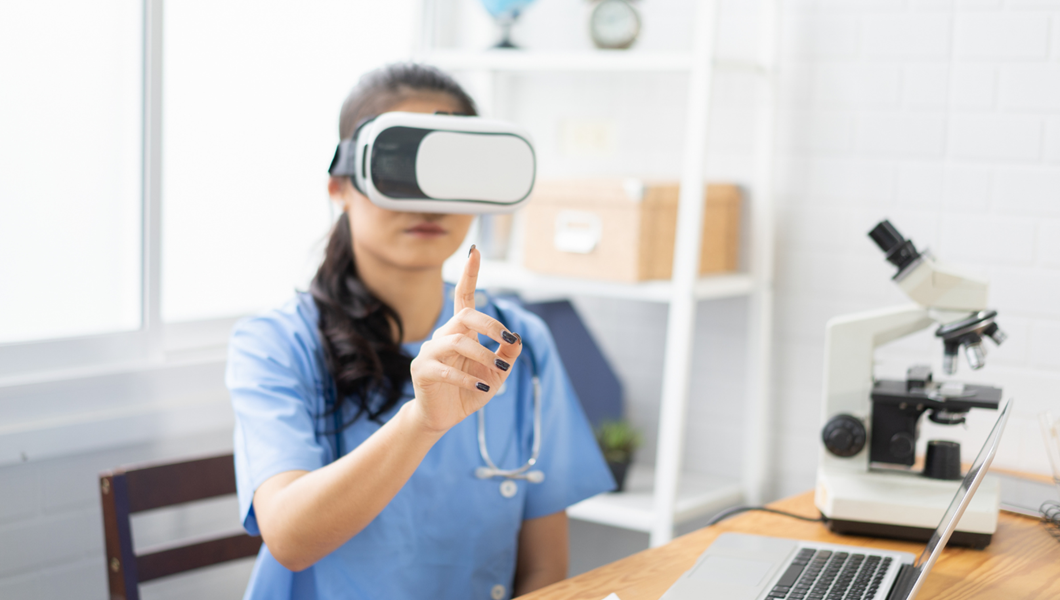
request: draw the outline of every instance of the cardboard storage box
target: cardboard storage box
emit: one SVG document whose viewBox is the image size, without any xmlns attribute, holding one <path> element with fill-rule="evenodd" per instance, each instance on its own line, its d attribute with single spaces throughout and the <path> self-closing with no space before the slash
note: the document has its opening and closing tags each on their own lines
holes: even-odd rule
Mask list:
<svg viewBox="0 0 1060 600">
<path fill-rule="evenodd" d="M 539 182 L 535 187 L 534 194 L 524 211 L 526 226 L 524 264 L 530 270 L 548 274 L 626 282 L 671 278 L 676 230 L 679 188 L 678 184 L 646 184 L 633 180 L 578 180 Z M 737 269 L 740 221 L 740 193 L 737 186 L 729 184 L 711 184 L 707 186 L 700 260 L 700 275 L 733 271 Z"/>
</svg>

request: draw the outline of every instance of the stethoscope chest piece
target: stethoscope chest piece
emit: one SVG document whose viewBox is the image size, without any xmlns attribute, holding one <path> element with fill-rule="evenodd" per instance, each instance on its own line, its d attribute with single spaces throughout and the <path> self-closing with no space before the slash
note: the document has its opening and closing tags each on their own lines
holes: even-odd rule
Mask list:
<svg viewBox="0 0 1060 600">
<path fill-rule="evenodd" d="M 518 487 L 516 482 L 510 479 L 505 479 L 500 485 L 500 491 L 501 495 L 505 498 L 510 498 L 514 497 L 518 493 Z"/>
</svg>

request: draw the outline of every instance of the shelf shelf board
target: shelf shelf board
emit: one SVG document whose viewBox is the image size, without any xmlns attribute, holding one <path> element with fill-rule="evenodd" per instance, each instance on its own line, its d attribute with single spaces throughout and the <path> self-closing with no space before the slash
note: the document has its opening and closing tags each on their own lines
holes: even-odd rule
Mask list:
<svg viewBox="0 0 1060 600">
<path fill-rule="evenodd" d="M 548 275 L 537 273 L 507 262 L 486 260 L 481 265 L 478 283 L 479 289 L 500 289 L 526 293 L 536 297 L 559 296 L 585 296 L 659 302 L 670 302 L 673 297 L 673 286 L 670 280 L 657 280 L 634 283 L 624 283 Z M 703 300 L 749 295 L 754 287 L 752 277 L 745 273 L 731 273 L 702 277 L 695 283 L 694 292 L 696 299 Z M 447 281 L 454 282 L 459 278 L 463 262 L 448 261 L 442 273 Z"/>
<path fill-rule="evenodd" d="M 679 52 L 648 52 L 613 50 L 550 51 L 501 50 L 494 49 L 481 51 L 451 50 L 435 50 L 423 56 L 421 60 L 447 70 L 472 70 L 506 72 L 669 72 L 681 73 L 690 71 L 692 66 L 691 54 Z M 720 70 L 762 73 L 767 71 L 766 66 L 753 61 L 724 59 L 714 61 L 714 67 Z"/>
<path fill-rule="evenodd" d="M 655 520 L 653 485 L 654 469 L 634 465 L 627 478 L 626 492 L 606 493 L 586 499 L 568 508 L 567 513 L 570 518 L 643 532 L 650 532 Z M 716 476 L 686 473 L 681 478 L 675 509 L 674 522 L 679 523 L 714 514 L 727 507 L 743 501 L 743 491 L 738 481 Z"/>
<path fill-rule="evenodd" d="M 436 50 L 424 56 L 423 60 L 444 69 L 460 70 L 513 71 L 529 72 L 536 71 L 552 72 L 561 71 L 664 72 L 685 72 L 691 69 L 691 57 L 688 53 L 672 52 L 645 52 L 614 50 L 592 50 L 559 52 L 549 51 L 502 50 L 494 49 L 482 51 Z"/>
</svg>

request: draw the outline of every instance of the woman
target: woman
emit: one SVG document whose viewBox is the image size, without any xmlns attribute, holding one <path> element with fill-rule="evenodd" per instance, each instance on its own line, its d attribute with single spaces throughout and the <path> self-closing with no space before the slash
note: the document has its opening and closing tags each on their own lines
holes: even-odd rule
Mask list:
<svg viewBox="0 0 1060 600">
<path fill-rule="evenodd" d="M 245 529 L 265 539 L 246 594 L 246 598 L 489 598 L 497 600 L 528 592 L 564 578 L 567 570 L 567 506 L 614 486 L 543 322 L 517 306 L 474 293 L 480 257 L 473 247 L 456 288 L 442 283 L 441 263 L 459 247 L 471 224 L 472 216 L 393 212 L 376 207 L 344 178 L 331 178 L 327 189 L 344 210 L 331 235 L 324 260 L 307 294 L 300 294 L 281 308 L 241 322 L 232 334 L 227 379 L 236 415 L 235 450 L 240 509 Z M 430 67 L 405 63 L 367 74 L 343 104 L 339 136 L 348 139 L 363 120 L 387 111 L 475 114 L 473 101 L 450 77 Z M 486 465 L 479 447 L 479 420 L 473 413 L 487 404 L 483 427 L 491 460 L 501 469 L 517 469 L 529 460 L 534 439 L 534 374 L 540 378 L 541 450 L 535 468 L 545 474 L 542 482 L 476 477 L 475 470 Z"/>
</svg>

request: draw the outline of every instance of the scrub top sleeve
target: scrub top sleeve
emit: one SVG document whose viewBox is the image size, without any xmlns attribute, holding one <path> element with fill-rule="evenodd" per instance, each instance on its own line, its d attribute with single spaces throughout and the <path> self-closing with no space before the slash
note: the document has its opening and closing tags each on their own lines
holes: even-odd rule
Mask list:
<svg viewBox="0 0 1060 600">
<path fill-rule="evenodd" d="M 527 332 L 523 334 L 528 347 L 524 347 L 524 352 L 532 350 L 539 369 L 542 411 L 541 448 L 537 467 L 545 474 L 545 480 L 537 484 L 527 484 L 527 498 L 524 510 L 524 521 L 553 514 L 589 497 L 615 489 L 615 483 L 596 441 L 592 430 L 566 372 L 546 325 L 534 316 L 527 320 Z"/>
<path fill-rule="evenodd" d="M 230 340 L 226 379 L 235 415 L 234 449 L 238 499 L 243 526 L 252 536 L 259 533 L 252 502 L 254 492 L 266 479 L 283 472 L 297 470 L 312 471 L 327 464 L 331 452 L 317 440 L 312 406 L 319 395 L 312 371 L 313 333 L 279 318 L 257 317 L 238 323 Z"/>
</svg>

